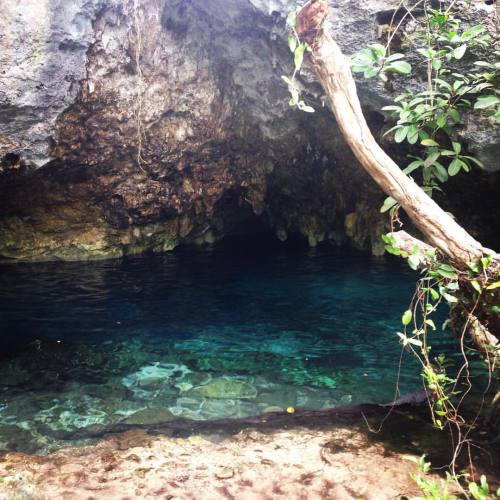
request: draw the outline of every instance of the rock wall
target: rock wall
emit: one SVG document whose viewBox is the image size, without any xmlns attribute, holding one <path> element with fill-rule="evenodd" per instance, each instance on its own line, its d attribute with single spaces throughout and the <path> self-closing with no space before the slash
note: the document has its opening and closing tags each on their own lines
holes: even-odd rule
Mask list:
<svg viewBox="0 0 500 500">
<path fill-rule="evenodd" d="M 309 116 L 287 107 L 288 95 L 280 75 L 291 73 L 291 59 L 286 43 L 285 16 L 296 3 L 288 0 L 26 0 L 3 0 L 4 14 L 0 22 L 0 191 L 0 256 L 19 259 L 79 259 L 113 257 L 150 250 L 166 251 L 179 244 L 211 242 L 236 229 L 262 224 L 272 229 L 282 241 L 291 233 L 301 233 L 313 246 L 326 239 L 381 253 L 379 235 L 388 223 L 376 210 L 383 196 L 362 171 L 345 144 L 329 111 L 322 107 L 321 91 L 305 68 L 302 81 L 308 98 L 318 110 Z M 343 0 L 332 5 L 335 35 L 348 54 L 376 38 L 385 13 L 397 7 L 397 0 L 372 0 L 359 4 Z M 385 120 L 375 111 L 390 97 L 380 84 L 363 82 L 360 87 L 374 133 L 379 135 Z"/>
</svg>

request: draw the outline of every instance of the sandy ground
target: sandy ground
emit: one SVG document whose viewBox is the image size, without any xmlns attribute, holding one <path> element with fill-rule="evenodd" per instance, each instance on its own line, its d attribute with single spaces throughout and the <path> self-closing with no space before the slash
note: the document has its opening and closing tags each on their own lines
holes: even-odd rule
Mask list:
<svg viewBox="0 0 500 500">
<path fill-rule="evenodd" d="M 96 446 L 63 449 L 44 458 L 17 453 L 8 453 L 0 461 L 0 498 L 75 499 L 130 499 L 134 498 L 189 499 L 239 499 L 243 500 L 285 498 L 290 499 L 389 499 L 418 493 L 409 475 L 415 471 L 415 465 L 406 454 L 388 451 L 383 444 L 370 441 L 365 433 L 345 427 L 337 427 L 331 430 L 299 428 L 261 432 L 254 430 L 243 430 L 232 436 L 208 435 L 193 435 L 183 439 L 163 436 L 152 436 L 141 430 L 131 431 L 108 438 Z"/>
<path fill-rule="evenodd" d="M 364 418 L 316 417 L 312 414 L 279 417 L 270 423 L 266 418 L 256 425 L 241 424 L 217 426 L 182 432 L 162 428 L 136 429 L 110 435 L 93 446 L 65 448 L 46 456 L 37 456 L 13 452 L 0 455 L 0 500 L 46 500 L 180 499 L 212 500 L 225 499 L 248 500 L 271 499 L 348 499 L 383 500 L 412 497 L 420 494 L 410 475 L 416 472 L 416 464 L 410 459 L 428 453 L 434 466 L 445 464 L 450 450 L 449 436 L 433 427 L 413 409 L 408 412 L 393 411 L 380 432 L 369 432 Z M 491 486 L 498 487 L 500 453 L 485 449 L 475 460 L 489 464 L 477 473 L 487 473 Z M 384 415 L 379 414 L 369 418 L 371 427 L 377 427 Z"/>
</svg>

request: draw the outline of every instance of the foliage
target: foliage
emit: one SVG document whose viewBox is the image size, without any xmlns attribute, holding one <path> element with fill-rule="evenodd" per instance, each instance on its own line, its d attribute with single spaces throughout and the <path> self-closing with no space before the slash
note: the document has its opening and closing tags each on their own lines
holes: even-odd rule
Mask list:
<svg viewBox="0 0 500 500">
<path fill-rule="evenodd" d="M 294 57 L 294 69 L 293 73 L 290 77 L 282 75 L 282 79 L 286 82 L 290 95 L 289 106 L 296 106 L 299 110 L 310 113 L 314 112 L 314 108 L 308 105 L 302 100 L 300 98 L 300 89 L 296 79 L 297 74 L 301 69 L 306 51 L 311 51 L 311 49 L 307 43 L 301 41 L 295 29 L 296 21 L 297 11 L 292 11 L 287 18 L 287 24 L 290 28 L 292 32 L 288 39 L 288 46 Z"/>
<path fill-rule="evenodd" d="M 432 397 L 429 401 L 432 409 L 433 420 L 436 427 L 443 429 L 446 422 L 456 423 L 459 419 L 458 415 L 459 407 L 455 401 L 461 393 L 458 379 L 450 377 L 446 370 L 454 364 L 442 354 L 432 357 L 431 334 L 438 330 L 432 316 L 443 301 L 453 308 L 459 307 L 469 312 L 479 308 L 487 313 L 495 314 L 494 308 L 497 303 L 500 281 L 492 281 L 487 271 L 491 263 L 491 256 L 484 256 L 479 263 L 470 264 L 468 271 L 460 271 L 449 264 L 440 262 L 434 249 L 423 253 L 416 244 L 411 254 L 397 248 L 397 243 L 393 235 L 383 235 L 386 252 L 405 258 L 412 269 L 416 270 L 422 268 L 413 299 L 409 307 L 402 316 L 403 332 L 396 332 L 404 346 L 412 351 L 421 364 L 423 381 Z M 441 326 L 444 331 L 447 322 Z"/>
<path fill-rule="evenodd" d="M 354 72 L 363 73 L 364 78 L 368 79 L 377 76 L 384 81 L 388 81 L 388 74 L 393 73 L 397 73 L 406 75 L 410 74 L 412 69 L 410 64 L 403 60 L 406 55 L 399 53 L 389 55 L 388 48 L 380 44 L 371 44 L 366 48 L 362 49 L 353 56 L 351 61 L 352 63 L 351 67 Z"/>
<path fill-rule="evenodd" d="M 442 479 L 437 481 L 429 477 L 429 473 L 431 468 L 431 463 L 425 460 L 425 454 L 418 458 L 408 457 L 413 460 L 418 464 L 418 473 L 410 475 L 424 496 L 413 497 L 411 500 L 459 500 L 459 497 L 450 492 L 450 490 L 456 489 L 459 479 L 465 479 L 467 483 L 467 488 L 471 498 L 475 500 L 492 500 L 495 498 L 500 498 L 500 487 L 495 493 L 491 492 L 485 476 L 481 475 L 479 484 L 473 481 L 467 481 L 468 475 L 464 474 L 455 477 L 446 471 L 446 479 Z"/>
<path fill-rule="evenodd" d="M 469 172 L 474 164 L 482 166 L 478 159 L 463 152 L 463 146 L 456 141 L 454 128 L 459 124 L 464 110 L 477 111 L 500 123 L 500 93 L 497 87 L 500 71 L 500 62 L 475 61 L 471 69 L 460 73 L 453 70 L 452 65 L 463 59 L 472 47 L 486 47 L 491 40 L 483 25 L 477 25 L 461 30 L 461 21 L 454 16 L 450 10 L 426 8 L 425 25 L 409 36 L 409 42 L 415 47 L 414 56 L 421 60 L 426 70 L 427 87 L 421 91 L 407 91 L 396 97 L 394 104 L 384 107 L 396 120 L 396 124 L 385 133 L 393 134 L 395 143 L 407 142 L 409 146 L 418 145 L 416 154 L 408 155 L 412 161 L 403 169 L 407 175 L 421 172 L 423 188 L 429 195 L 451 176 L 457 175 L 461 171 Z M 390 55 L 390 40 L 387 45 L 373 44 L 355 54 L 352 58 L 352 68 L 354 72 L 362 72 L 366 78 L 377 76 L 384 81 L 388 81 L 388 73 L 410 74 L 412 66 L 403 59 L 408 55 L 399 53 Z M 397 205 L 393 199 L 387 199 L 382 208 L 383 213 Z M 495 56 L 500 56 L 500 51 L 495 51 Z"/>
</svg>

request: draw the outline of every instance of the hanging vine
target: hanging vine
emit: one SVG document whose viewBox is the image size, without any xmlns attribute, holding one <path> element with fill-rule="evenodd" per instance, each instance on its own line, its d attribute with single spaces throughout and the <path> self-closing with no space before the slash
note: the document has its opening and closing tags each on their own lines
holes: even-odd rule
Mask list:
<svg viewBox="0 0 500 500">
<path fill-rule="evenodd" d="M 144 127 L 142 118 L 144 83 L 143 73 L 140 62 L 142 49 L 142 37 L 140 13 L 140 0 L 133 0 L 133 9 L 134 29 L 136 37 L 135 57 L 136 77 L 136 101 L 135 114 L 137 151 L 136 156 L 137 166 L 144 171 L 143 165 L 144 161 L 142 156 L 144 132 Z"/>
</svg>

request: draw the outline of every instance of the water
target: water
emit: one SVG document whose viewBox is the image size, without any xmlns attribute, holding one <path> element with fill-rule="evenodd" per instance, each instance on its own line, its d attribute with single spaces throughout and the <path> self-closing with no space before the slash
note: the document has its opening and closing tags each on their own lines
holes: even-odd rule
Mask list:
<svg viewBox="0 0 500 500">
<path fill-rule="evenodd" d="M 289 407 L 319 409 L 349 404 L 392 401 L 401 349 L 395 333 L 414 289 L 415 275 L 396 259 L 374 258 L 324 247 L 316 250 L 268 244 L 259 246 L 246 240 L 229 242 L 210 248 L 182 248 L 168 254 L 94 263 L 0 264 L 0 448 L 43 453 L 61 446 L 83 442 L 73 440 L 72 431 L 125 422 L 132 425 L 178 418 L 207 419 L 244 417 Z M 421 388 L 417 366 L 410 356 L 404 355 L 400 381 L 402 394 Z M 435 339 L 440 349 L 449 350 L 447 335 L 438 332 Z"/>
</svg>

